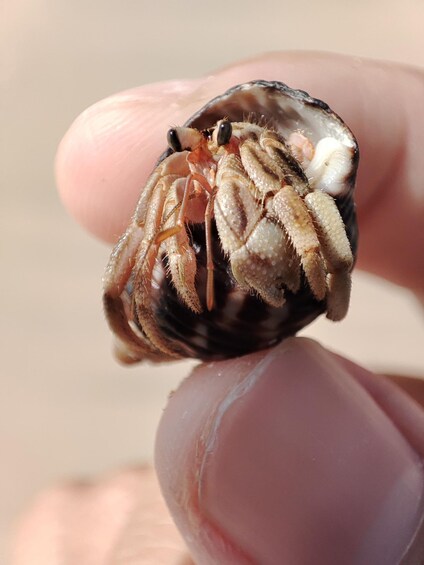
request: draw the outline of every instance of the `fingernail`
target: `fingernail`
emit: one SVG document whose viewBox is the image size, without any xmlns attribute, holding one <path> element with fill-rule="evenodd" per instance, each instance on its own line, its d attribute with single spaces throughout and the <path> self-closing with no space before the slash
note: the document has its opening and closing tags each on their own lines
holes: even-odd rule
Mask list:
<svg viewBox="0 0 424 565">
<path fill-rule="evenodd" d="M 420 459 L 385 413 L 337 360 L 322 348 L 309 340 L 292 339 L 272 350 L 242 377 L 238 376 L 230 388 L 221 385 L 222 396 L 213 399 L 211 417 L 206 420 L 197 459 L 198 493 L 197 510 L 204 520 L 214 528 L 251 563 L 273 563 L 367 565 L 386 565 L 398 563 L 412 539 L 423 511 L 423 473 Z"/>
</svg>

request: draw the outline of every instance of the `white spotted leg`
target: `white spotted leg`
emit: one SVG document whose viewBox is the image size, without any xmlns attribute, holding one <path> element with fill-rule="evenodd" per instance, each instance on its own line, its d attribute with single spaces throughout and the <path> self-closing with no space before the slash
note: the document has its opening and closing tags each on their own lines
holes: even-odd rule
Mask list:
<svg viewBox="0 0 424 565">
<path fill-rule="evenodd" d="M 334 200 L 325 190 L 329 170 L 337 170 L 339 174 L 330 176 L 333 190 L 345 177 L 345 165 L 350 155 L 349 150 L 336 140 L 328 138 L 321 140 L 315 149 L 310 141 L 298 131 L 290 135 L 288 141 L 291 151 L 309 174 L 313 191 L 309 192 L 308 185 L 297 184 L 292 186 L 302 199 L 302 203 L 293 193 L 279 193 L 277 200 L 287 199 L 285 214 L 287 219 L 288 206 L 292 205 L 296 218 L 297 228 L 310 224 L 304 210 L 303 201 L 313 222 L 312 226 L 318 237 L 321 253 L 325 260 L 327 295 L 327 317 L 333 321 L 340 320 L 346 315 L 349 303 L 351 283 L 350 273 L 353 266 L 353 257 L 343 221 Z M 307 278 L 316 297 L 321 296 L 323 288 L 322 267 L 322 259 L 318 256 L 317 241 L 309 226 L 307 230 L 309 242 L 309 247 L 312 251 L 312 258 L 317 266 L 314 275 L 306 264 L 305 248 L 303 243 L 303 264 Z M 285 165 L 283 157 L 287 150 L 276 137 L 268 132 L 261 136 L 260 143 L 267 153 L 283 166 L 287 176 L 287 165 L 291 165 L 289 159 Z M 290 235 L 300 240 L 303 236 L 299 233 Z M 316 290 L 318 280 L 319 295 Z"/>
<path fill-rule="evenodd" d="M 334 321 L 338 321 L 344 318 L 348 310 L 351 286 L 351 277 L 350 273 L 353 267 L 353 257 L 343 221 L 333 198 L 326 193 L 319 190 L 308 194 L 305 198 L 305 202 L 314 221 L 327 267 L 328 272 L 327 281 L 328 288 L 327 295 L 327 318 Z"/>
<path fill-rule="evenodd" d="M 302 199 L 292 186 L 287 185 L 282 188 L 274 197 L 272 205 L 275 214 L 285 229 L 299 257 L 309 285 L 313 294 L 317 300 L 323 300 L 326 294 L 326 271 L 324 261 L 320 251 L 321 246 L 311 217 Z"/>
<path fill-rule="evenodd" d="M 299 263 L 281 226 L 266 215 L 262 200 L 262 191 L 258 187 L 269 187 L 269 181 L 277 179 L 277 189 L 281 184 L 271 168 L 264 169 L 259 162 L 263 152 L 255 145 L 247 143 L 242 156 L 249 167 L 244 166 L 237 155 L 228 155 L 221 163 L 217 178 L 219 186 L 215 203 L 215 218 L 223 249 L 229 256 L 233 274 L 239 285 L 247 289 L 254 289 L 267 304 L 280 308 L 285 303 L 284 290 L 285 286 L 295 293 L 299 287 Z M 247 168 L 258 184 L 254 185 L 246 170 Z"/>
</svg>

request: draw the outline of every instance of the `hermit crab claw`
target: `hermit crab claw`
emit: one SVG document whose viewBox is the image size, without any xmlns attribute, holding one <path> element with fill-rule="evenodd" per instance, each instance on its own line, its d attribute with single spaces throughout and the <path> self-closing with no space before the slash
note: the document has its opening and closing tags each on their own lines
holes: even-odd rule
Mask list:
<svg viewBox="0 0 424 565">
<path fill-rule="evenodd" d="M 195 357 L 206 360 L 231 357 L 268 347 L 295 333 L 324 311 L 331 321 L 341 320 L 348 310 L 352 272 L 357 250 L 357 229 L 353 193 L 359 156 L 356 140 L 347 126 L 325 103 L 279 82 L 258 80 L 236 86 L 209 102 L 182 126 L 171 128 L 167 133 L 168 149 L 162 156 L 143 190 L 131 223 L 113 251 L 104 279 L 104 303 L 108 322 L 116 336 L 118 357 L 126 363 L 143 360 L 164 361 L 184 357 Z"/>
</svg>

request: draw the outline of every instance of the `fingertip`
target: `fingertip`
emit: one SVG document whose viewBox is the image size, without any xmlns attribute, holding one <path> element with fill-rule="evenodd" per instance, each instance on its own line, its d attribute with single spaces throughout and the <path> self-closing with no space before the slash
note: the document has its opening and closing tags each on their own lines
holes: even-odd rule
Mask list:
<svg viewBox="0 0 424 565">
<path fill-rule="evenodd" d="M 113 241 L 124 228 L 124 217 L 128 217 L 135 202 L 136 183 L 142 176 L 142 171 L 136 166 L 144 161 L 135 159 L 135 151 L 142 151 L 136 139 L 132 139 L 133 128 L 128 128 L 128 119 L 136 120 L 137 114 L 130 104 L 121 104 L 118 98 L 103 101 L 87 109 L 75 120 L 59 145 L 56 160 L 56 176 L 59 192 L 64 205 L 83 227 L 102 239 Z"/>
<path fill-rule="evenodd" d="M 232 361 L 201 366 L 172 397 L 162 419 L 157 437 L 156 462 L 161 488 L 176 522 L 198 562 L 247 563 L 307 562 L 322 563 L 379 563 L 397 562 L 412 538 L 421 516 L 424 482 L 420 458 L 390 418 L 356 380 L 354 373 L 334 356 L 310 340 L 294 338 L 271 350 Z M 355 548 L 361 548 L 361 556 L 355 555 Z"/>
</svg>

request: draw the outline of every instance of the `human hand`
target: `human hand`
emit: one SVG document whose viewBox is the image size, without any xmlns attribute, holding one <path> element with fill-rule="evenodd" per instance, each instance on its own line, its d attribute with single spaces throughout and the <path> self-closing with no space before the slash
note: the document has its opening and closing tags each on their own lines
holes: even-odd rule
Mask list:
<svg viewBox="0 0 424 565">
<path fill-rule="evenodd" d="M 230 361 L 199 366 L 171 398 L 163 416 L 157 437 L 156 466 L 163 493 L 195 561 L 200 563 L 324 565 L 383 564 L 419 564 L 424 562 L 423 496 L 424 414 L 417 405 L 390 383 L 304 339 L 293 338 L 274 349 Z M 57 160 L 58 183 L 64 202 L 82 224 L 97 235 L 111 242 L 124 230 L 145 179 L 165 145 L 165 133 L 171 123 L 181 123 L 205 102 L 234 84 L 258 78 L 280 80 L 328 102 L 355 132 L 362 152 L 357 197 L 361 244 L 357 265 L 421 293 L 424 286 L 423 232 L 424 193 L 420 182 L 423 172 L 420 138 L 424 129 L 424 113 L 420 106 L 424 93 L 424 76 L 421 70 L 336 56 L 315 54 L 273 54 L 232 66 L 206 79 L 160 83 L 116 95 L 91 107 L 78 118 L 62 141 Z M 170 522 L 158 529 L 165 512 L 146 473 L 126 472 L 95 487 L 57 491 L 36 509 L 22 530 L 19 545 L 28 553 L 35 543 L 48 546 L 49 532 L 67 532 L 54 542 L 55 550 L 38 562 L 48 565 L 67 559 L 79 563 L 171 563 L 182 554 Z M 415 396 L 424 399 L 423 387 L 413 382 Z M 23 552 L 20 563 L 34 563 Z M 98 528 L 97 513 L 102 512 L 102 530 Z M 153 496 L 155 508 L 145 499 Z"/>
</svg>

